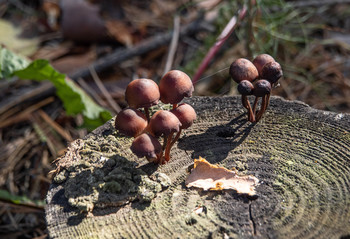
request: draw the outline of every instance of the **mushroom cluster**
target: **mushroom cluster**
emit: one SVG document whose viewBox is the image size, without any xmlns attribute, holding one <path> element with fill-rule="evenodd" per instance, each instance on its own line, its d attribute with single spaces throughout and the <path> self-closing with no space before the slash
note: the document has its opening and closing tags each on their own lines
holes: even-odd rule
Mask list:
<svg viewBox="0 0 350 239">
<path fill-rule="evenodd" d="M 229 72 L 233 80 L 238 83 L 237 90 L 242 96 L 242 104 L 248 111 L 248 120 L 251 122 L 257 122 L 261 119 L 269 104 L 270 96 L 272 88 L 278 85 L 278 81 L 283 75 L 282 69 L 279 63 L 275 61 L 273 57 L 267 54 L 262 54 L 257 56 L 256 56 L 252 62 L 244 58 L 240 58 L 234 61 L 230 66 Z M 255 100 L 253 106 L 251 106 L 248 100 L 249 95 L 255 96 Z M 258 100 L 262 97 L 260 109 L 257 111 Z"/>
<path fill-rule="evenodd" d="M 170 160 L 170 152 L 173 145 L 179 138 L 183 129 L 189 128 L 193 123 L 196 118 L 196 113 L 191 105 L 184 103 L 180 103 L 184 97 L 191 97 L 194 89 L 192 81 L 188 75 L 181 71 L 177 70 L 171 70 L 162 77 L 158 86 L 152 79 L 136 79 L 129 83 L 126 89 L 125 98 L 129 106 L 118 114 L 115 120 L 115 128 L 121 133 L 127 136 L 134 137 L 130 150 L 139 158 L 145 157 L 151 162 L 163 164 Z M 150 114 L 150 107 L 158 104 L 160 102 L 173 105 L 171 110 L 157 110 L 154 114 Z M 159 142 L 162 137 L 164 143 Z"/>
</svg>

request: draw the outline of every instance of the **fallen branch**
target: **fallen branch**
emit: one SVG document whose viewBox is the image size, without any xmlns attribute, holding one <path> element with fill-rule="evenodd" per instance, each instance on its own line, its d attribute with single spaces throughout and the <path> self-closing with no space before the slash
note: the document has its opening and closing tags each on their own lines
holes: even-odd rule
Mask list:
<svg viewBox="0 0 350 239">
<path fill-rule="evenodd" d="M 102 72 L 116 65 L 117 64 L 133 57 L 141 55 L 156 49 L 162 46 L 170 45 L 169 44 L 173 37 L 173 32 L 166 33 L 160 34 L 147 40 L 132 48 L 125 48 L 116 50 L 112 53 L 104 57 L 100 58 L 90 66 L 82 69 L 68 76 L 72 79 L 75 80 L 80 77 L 84 78 L 90 75 L 90 67 L 94 68 L 97 73 Z M 181 29 L 179 33 L 180 37 L 193 34 L 207 29 L 206 25 L 202 23 L 203 20 L 201 16 L 200 18 Z"/>
</svg>

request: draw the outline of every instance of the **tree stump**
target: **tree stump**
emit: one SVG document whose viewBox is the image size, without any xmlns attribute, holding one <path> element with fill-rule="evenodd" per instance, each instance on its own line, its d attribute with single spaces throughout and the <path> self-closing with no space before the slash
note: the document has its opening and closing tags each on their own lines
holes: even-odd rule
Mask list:
<svg viewBox="0 0 350 239">
<path fill-rule="evenodd" d="M 94 131 L 85 138 L 73 142 L 64 157 L 59 160 L 60 169 L 51 186 L 47 196 L 46 218 L 49 235 L 53 238 L 254 238 L 350 238 L 350 135 L 349 131 L 350 115 L 316 110 L 301 102 L 293 102 L 272 96 L 270 106 L 259 123 L 249 123 L 239 97 L 194 97 L 185 101 L 195 108 L 198 118 L 193 126 L 186 130 L 171 152 L 171 159 L 169 163 L 159 166 L 135 157 L 129 149 L 132 139 L 123 137 L 115 131 L 112 120 Z M 205 158 L 210 162 L 230 169 L 235 168 L 239 173 L 253 175 L 260 180 L 255 198 L 237 194 L 233 190 L 218 191 L 205 191 L 185 187 L 185 181 L 194 159 L 200 156 Z"/>
</svg>

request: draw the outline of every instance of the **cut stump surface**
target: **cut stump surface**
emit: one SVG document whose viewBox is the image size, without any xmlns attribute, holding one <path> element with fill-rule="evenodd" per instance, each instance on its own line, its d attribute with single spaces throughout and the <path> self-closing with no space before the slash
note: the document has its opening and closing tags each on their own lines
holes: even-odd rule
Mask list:
<svg viewBox="0 0 350 239">
<path fill-rule="evenodd" d="M 246 113 L 241 105 L 240 97 L 194 97 L 185 101 L 195 108 L 198 118 L 193 126 L 186 130 L 171 152 L 171 159 L 169 163 L 159 166 L 135 157 L 130 150 L 131 139 L 122 137 L 114 130 L 113 119 L 84 138 L 73 142 L 64 157 L 60 159 L 60 172 L 52 183 L 47 196 L 46 216 L 48 231 L 51 238 L 250 238 L 350 238 L 350 115 L 316 110 L 303 103 L 288 101 L 272 96 L 270 106 L 260 122 L 254 124 L 247 121 Z M 207 192 L 192 188 L 186 188 L 185 181 L 194 159 L 200 156 L 205 158 L 210 162 L 230 169 L 235 168 L 239 173 L 253 175 L 260 180 L 256 198 L 240 195 L 233 191 Z"/>
</svg>

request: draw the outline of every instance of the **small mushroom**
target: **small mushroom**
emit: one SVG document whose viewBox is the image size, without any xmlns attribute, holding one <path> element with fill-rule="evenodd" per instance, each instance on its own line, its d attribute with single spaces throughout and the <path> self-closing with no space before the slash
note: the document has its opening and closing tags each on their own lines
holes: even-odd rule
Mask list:
<svg viewBox="0 0 350 239">
<path fill-rule="evenodd" d="M 254 90 L 254 86 L 253 85 L 250 81 L 246 80 L 242 80 L 237 86 L 238 93 L 239 92 L 242 96 L 242 103 L 245 108 L 248 109 L 248 120 L 251 122 L 255 122 L 255 116 L 250 104 L 247 96 L 252 94 Z"/>
<path fill-rule="evenodd" d="M 168 104 L 168 103 L 173 104 L 173 108 L 175 108 L 180 101 L 185 97 L 191 97 L 194 90 L 194 88 L 191 80 L 189 76 L 185 73 L 181 71 L 177 70 L 171 70 L 165 74 L 159 82 L 160 98 L 163 103 Z"/>
<path fill-rule="evenodd" d="M 253 95 L 257 97 L 256 98 L 253 107 L 253 112 L 255 112 L 257 104 L 258 98 L 262 96 L 262 100 L 261 107 L 256 116 L 256 121 L 259 121 L 261 118 L 264 112 L 266 111 L 270 97 L 271 89 L 271 84 L 269 81 L 262 79 L 258 81 L 257 81 L 254 88 Z"/>
<path fill-rule="evenodd" d="M 252 62 L 244 58 L 240 58 L 236 60 L 230 65 L 230 67 L 229 71 L 232 78 L 235 82 L 239 83 L 244 80 L 247 80 L 251 82 L 255 81 L 259 76 L 257 68 L 256 68 Z"/>
<path fill-rule="evenodd" d="M 181 123 L 177 117 L 172 113 L 170 111 L 160 110 L 154 114 L 150 120 L 148 129 L 151 134 L 157 137 L 162 136 L 162 134 L 164 138 L 163 149 L 165 148 L 165 152 L 164 159 L 167 161 L 171 160 L 170 159 L 170 153 L 172 138 L 174 133 L 180 131 Z M 163 158 L 162 158 L 160 163 L 163 163 Z"/>
<path fill-rule="evenodd" d="M 260 77 L 261 77 L 262 67 L 263 69 L 264 65 L 270 62 L 275 62 L 275 59 L 271 56 L 268 54 L 260 54 L 253 59 L 252 63 L 254 64 L 258 71 Z"/>
<path fill-rule="evenodd" d="M 180 130 L 181 129 L 186 129 L 190 127 L 193 123 L 196 118 L 196 113 L 192 106 L 188 105 L 190 104 L 182 103 L 176 108 L 171 110 L 170 112 L 172 112 L 179 120 L 181 124 Z"/>
<path fill-rule="evenodd" d="M 147 119 L 149 120 L 149 107 L 150 107 L 159 103 L 158 102 L 160 98 L 160 94 L 158 85 L 152 80 L 148 79 L 136 79 L 129 83 L 126 89 L 125 96 L 125 98 L 130 107 L 138 109 L 139 108 L 144 108 Z"/>
<path fill-rule="evenodd" d="M 153 136 L 149 134 L 145 133 L 142 134 L 135 138 L 130 148 L 133 153 L 138 157 L 140 158 L 145 157 L 151 162 L 158 162 L 162 151 L 162 147 L 159 141 Z"/>
<path fill-rule="evenodd" d="M 179 132 L 178 131 L 175 137 L 171 143 L 169 147 L 169 153 L 171 149 L 171 148 L 179 138 L 181 134 L 182 129 L 186 129 L 190 127 L 193 123 L 195 120 L 197 116 L 195 111 L 192 106 L 188 105 L 190 104 L 183 103 L 176 107 L 176 108 L 171 110 L 171 111 L 180 121 L 182 125 L 181 126 Z"/>
<path fill-rule="evenodd" d="M 174 114 L 169 111 L 161 110 L 159 110 L 151 117 L 148 128 L 150 133 L 156 137 L 158 137 L 162 135 L 170 135 L 171 133 L 178 132 L 180 129 L 181 124 L 179 120 Z"/>
<path fill-rule="evenodd" d="M 139 135 L 144 131 L 147 126 L 147 119 L 145 115 L 141 112 L 139 110 L 130 108 L 125 108 L 127 109 L 122 110 L 117 116 L 115 120 L 115 128 L 121 133 L 128 136 L 135 137 Z"/>
<path fill-rule="evenodd" d="M 272 85 L 276 83 L 283 75 L 282 69 L 280 64 L 277 62 L 270 62 L 266 64 L 265 64 L 263 68 L 262 67 L 261 77 L 264 79 L 268 80 Z"/>
</svg>

